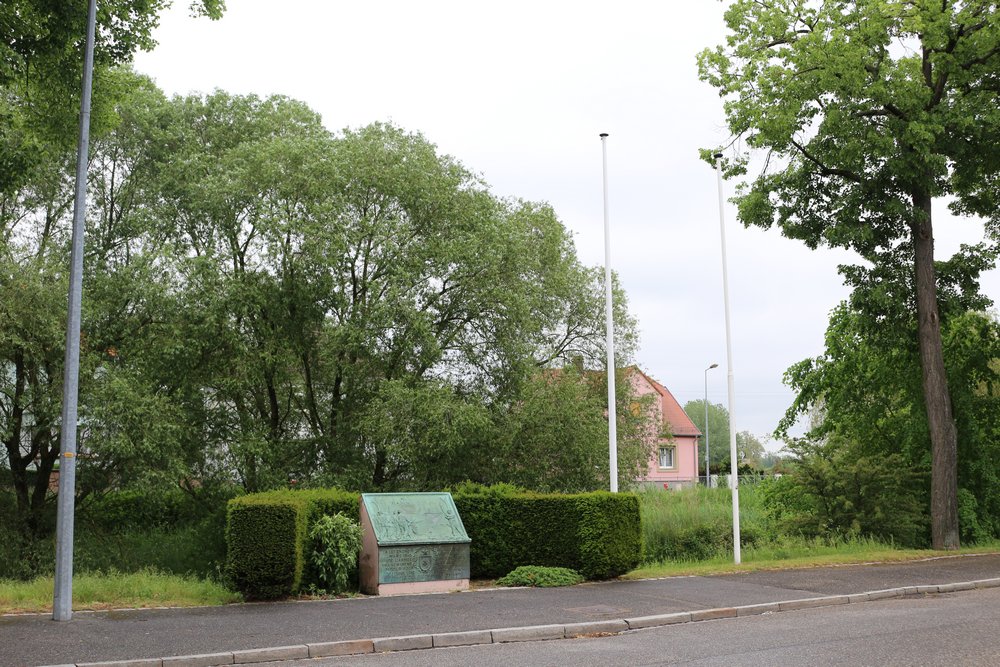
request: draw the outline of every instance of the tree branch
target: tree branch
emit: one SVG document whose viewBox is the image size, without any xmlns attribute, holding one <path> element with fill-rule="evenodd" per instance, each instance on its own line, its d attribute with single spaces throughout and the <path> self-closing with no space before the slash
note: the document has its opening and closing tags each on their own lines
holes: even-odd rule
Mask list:
<svg viewBox="0 0 1000 667">
<path fill-rule="evenodd" d="M 814 156 L 803 146 L 794 140 L 789 142 L 808 160 L 818 166 L 824 175 L 828 175 L 839 176 L 855 183 L 862 184 L 863 180 L 859 175 L 849 170 L 828 167 L 824 163 Z"/>
</svg>

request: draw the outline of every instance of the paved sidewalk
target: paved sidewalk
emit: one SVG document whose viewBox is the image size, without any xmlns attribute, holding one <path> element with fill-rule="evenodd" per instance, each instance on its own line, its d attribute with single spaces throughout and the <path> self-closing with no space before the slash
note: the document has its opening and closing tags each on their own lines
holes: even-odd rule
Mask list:
<svg viewBox="0 0 1000 667">
<path fill-rule="evenodd" d="M 77 612 L 70 623 L 51 622 L 49 615 L 0 616 L 0 666 L 20 667 L 181 656 L 353 640 L 607 621 L 762 604 L 907 587 L 932 586 L 1000 578 L 1000 554 L 940 558 L 900 564 L 877 564 L 763 572 L 707 577 L 677 577 L 655 580 L 595 583 L 556 589 L 494 589 L 458 593 L 381 598 L 363 597 L 343 600 L 246 604 L 212 608 Z"/>
</svg>

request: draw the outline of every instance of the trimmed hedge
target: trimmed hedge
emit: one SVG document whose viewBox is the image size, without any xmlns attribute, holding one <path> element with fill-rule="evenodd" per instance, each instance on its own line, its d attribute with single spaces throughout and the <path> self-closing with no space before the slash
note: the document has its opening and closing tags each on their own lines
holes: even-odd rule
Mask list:
<svg viewBox="0 0 1000 667">
<path fill-rule="evenodd" d="M 227 573 L 235 588 L 250 599 L 271 599 L 296 593 L 315 576 L 307 567 L 308 554 L 304 553 L 309 528 L 321 515 L 341 512 L 357 521 L 359 515 L 358 494 L 336 489 L 297 491 L 285 490 L 249 495 L 230 500 L 227 508 L 226 539 L 228 548 Z"/>
<path fill-rule="evenodd" d="M 579 548 L 582 564 L 580 572 L 589 579 L 604 579 L 619 576 L 637 567 L 642 561 L 642 537 L 640 503 L 638 497 L 632 494 L 598 492 L 580 496 L 576 502 L 576 509 L 580 514 L 578 529 Z"/>
<path fill-rule="evenodd" d="M 642 542 L 639 499 L 635 494 L 599 492 L 580 494 L 553 494 L 511 493 L 505 489 L 484 488 L 470 492 L 459 490 L 454 493 L 455 503 L 472 542 L 470 550 L 471 574 L 472 578 L 497 578 L 523 565 L 533 565 L 570 568 L 579 572 L 587 579 L 606 579 L 621 575 L 635 568 L 641 561 Z"/>
<path fill-rule="evenodd" d="M 164 528 L 169 529 L 181 525 L 193 524 L 212 517 L 217 513 L 221 514 L 226 502 L 241 493 L 236 487 L 217 487 L 209 489 L 197 489 L 195 496 L 179 488 L 165 489 L 136 489 L 112 491 L 100 497 L 91 499 L 78 510 L 79 514 L 91 524 L 104 530 L 115 532 L 126 530 L 144 530 Z"/>
<path fill-rule="evenodd" d="M 632 570 L 641 563 L 642 540 L 639 499 L 632 493 L 538 494 L 515 491 L 509 486 L 483 487 L 468 485 L 453 491 L 453 497 L 470 539 L 470 573 L 473 578 L 497 578 L 525 565 L 559 567 L 574 569 L 588 579 L 609 579 Z M 250 599 L 269 599 L 294 594 L 318 580 L 308 564 L 307 546 L 309 529 L 320 516 L 340 512 L 357 521 L 359 514 L 359 495 L 337 489 L 293 491 L 285 490 L 245 496 L 229 500 L 226 531 L 228 549 L 227 572 L 234 587 Z"/>
</svg>

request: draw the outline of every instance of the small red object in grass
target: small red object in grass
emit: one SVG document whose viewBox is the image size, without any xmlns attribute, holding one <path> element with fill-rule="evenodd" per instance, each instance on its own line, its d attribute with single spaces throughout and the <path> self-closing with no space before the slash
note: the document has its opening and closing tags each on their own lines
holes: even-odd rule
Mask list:
<svg viewBox="0 0 1000 667">
<path fill-rule="evenodd" d="M 663 488 L 665 489 L 669 489 L 668 483 L 664 482 L 663 484 Z"/>
</svg>

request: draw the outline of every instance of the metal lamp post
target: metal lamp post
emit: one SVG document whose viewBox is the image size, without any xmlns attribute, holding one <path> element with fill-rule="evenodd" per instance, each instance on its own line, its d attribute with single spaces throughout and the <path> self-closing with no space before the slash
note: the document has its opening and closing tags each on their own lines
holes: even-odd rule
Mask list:
<svg viewBox="0 0 1000 667">
<path fill-rule="evenodd" d="M 69 621 L 72 616 L 72 588 L 76 450 L 78 407 L 78 391 L 84 227 L 84 217 L 86 209 L 86 189 L 96 16 L 96 0 L 89 0 L 79 128 L 78 159 L 77 159 L 67 324 L 60 448 L 61 453 L 57 513 L 56 563 L 54 587 L 53 621 Z"/>
<path fill-rule="evenodd" d="M 707 379 L 708 371 L 718 367 L 718 363 L 712 363 L 709 367 L 705 369 L 704 373 L 705 383 L 704 381 L 705 395 L 704 401 L 705 415 L 704 423 L 705 431 L 705 453 L 706 487 L 711 488 L 710 463 L 710 450 L 709 446 L 710 442 L 708 419 Z"/>
<path fill-rule="evenodd" d="M 713 155 L 717 177 L 721 243 L 727 354 L 727 371 L 731 466 L 730 485 L 732 498 L 734 561 L 738 565 L 741 561 L 740 528 L 738 486 L 738 471 L 735 414 L 735 401 L 731 330 L 726 243 L 724 215 L 724 202 L 722 168 L 721 160 L 724 155 L 720 152 Z"/>
</svg>

